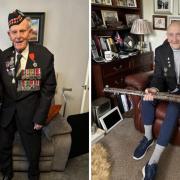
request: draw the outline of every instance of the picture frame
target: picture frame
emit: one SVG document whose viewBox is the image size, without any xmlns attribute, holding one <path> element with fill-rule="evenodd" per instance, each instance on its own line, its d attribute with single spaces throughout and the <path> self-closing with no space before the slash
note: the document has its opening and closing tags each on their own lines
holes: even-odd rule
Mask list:
<svg viewBox="0 0 180 180">
<path fill-rule="evenodd" d="M 167 28 L 167 16 L 155 15 L 153 15 L 153 29 L 158 30 L 166 30 Z"/>
<path fill-rule="evenodd" d="M 127 0 L 127 7 L 137 7 L 137 3 L 136 0 Z"/>
<path fill-rule="evenodd" d="M 107 5 L 106 4 L 106 0 L 101 0 L 101 4 Z"/>
<path fill-rule="evenodd" d="M 152 52 L 152 47 L 151 42 L 145 41 L 144 40 L 143 48 L 143 52 Z"/>
<path fill-rule="evenodd" d="M 26 16 L 31 18 L 32 24 L 32 31 L 29 41 L 31 42 L 35 42 L 41 44 L 43 44 L 44 36 L 44 32 L 45 16 L 45 12 L 24 12 L 24 13 Z"/>
<path fill-rule="evenodd" d="M 168 16 L 168 25 L 172 23 L 172 21 L 180 21 L 180 16 Z"/>
<path fill-rule="evenodd" d="M 127 5 L 127 0 L 116 0 L 117 6 L 124 7 L 128 6 Z"/>
<path fill-rule="evenodd" d="M 139 14 L 125 14 L 127 26 L 130 27 L 132 27 L 132 25 L 134 21 L 135 20 L 140 18 Z"/>
<path fill-rule="evenodd" d="M 157 14 L 155 13 L 160 14 L 172 14 L 173 12 L 173 4 L 174 0 L 154 0 L 154 13 Z"/>
<path fill-rule="evenodd" d="M 118 22 L 119 20 L 118 19 L 118 15 L 117 11 L 102 10 L 101 11 L 102 18 L 103 20 L 103 24 L 106 25 L 106 21 Z"/>
<path fill-rule="evenodd" d="M 91 0 L 91 3 L 98 4 L 102 4 L 102 1 L 104 0 Z"/>
<path fill-rule="evenodd" d="M 105 4 L 108 5 L 112 5 L 112 0 L 105 0 Z"/>
</svg>

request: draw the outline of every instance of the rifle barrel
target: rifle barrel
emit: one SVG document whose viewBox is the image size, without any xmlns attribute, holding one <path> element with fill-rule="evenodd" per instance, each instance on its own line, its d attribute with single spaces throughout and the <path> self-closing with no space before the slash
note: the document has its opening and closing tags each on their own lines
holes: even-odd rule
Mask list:
<svg viewBox="0 0 180 180">
<path fill-rule="evenodd" d="M 105 89 L 104 87 L 104 92 L 106 92 L 115 94 L 119 95 L 117 94 L 125 94 L 132 95 L 143 96 L 146 94 L 142 91 L 134 90 L 125 89 L 117 88 L 110 88 L 106 87 Z M 163 92 L 158 92 L 158 94 L 153 96 L 155 97 L 153 98 L 166 101 L 171 101 L 180 103 L 180 95 L 171 94 Z"/>
</svg>

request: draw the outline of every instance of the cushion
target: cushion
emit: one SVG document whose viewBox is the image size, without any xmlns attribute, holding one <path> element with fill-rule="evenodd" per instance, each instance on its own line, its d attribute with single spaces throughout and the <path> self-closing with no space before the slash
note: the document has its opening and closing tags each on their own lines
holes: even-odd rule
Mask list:
<svg viewBox="0 0 180 180">
<path fill-rule="evenodd" d="M 52 120 L 53 120 L 54 117 L 58 115 L 61 107 L 61 105 L 57 104 L 59 105 L 51 105 L 50 110 L 49 108 L 48 116 L 46 120 L 46 124 L 47 124 Z"/>
<path fill-rule="evenodd" d="M 69 158 L 72 158 L 89 152 L 89 113 L 87 112 L 88 113 L 77 114 L 68 116 L 67 119 L 68 123 L 69 123 L 72 129 L 71 138 L 72 136 L 72 143 Z"/>
</svg>

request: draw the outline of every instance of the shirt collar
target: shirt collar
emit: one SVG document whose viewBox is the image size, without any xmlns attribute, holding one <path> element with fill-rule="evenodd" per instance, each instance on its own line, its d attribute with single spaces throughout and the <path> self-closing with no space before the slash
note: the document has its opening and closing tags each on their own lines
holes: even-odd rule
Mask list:
<svg viewBox="0 0 180 180">
<path fill-rule="evenodd" d="M 23 58 L 28 59 L 29 49 L 29 44 L 27 44 L 26 48 L 22 51 L 21 56 L 22 54 Z M 19 52 L 16 52 L 16 57 L 18 53 Z"/>
</svg>

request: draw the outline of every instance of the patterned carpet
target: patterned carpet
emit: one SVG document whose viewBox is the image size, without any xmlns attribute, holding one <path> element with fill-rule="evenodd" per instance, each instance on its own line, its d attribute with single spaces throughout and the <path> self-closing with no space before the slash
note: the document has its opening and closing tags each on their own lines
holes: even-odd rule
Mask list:
<svg viewBox="0 0 180 180">
<path fill-rule="evenodd" d="M 108 153 L 111 160 L 111 171 L 110 180 L 142 180 L 142 173 L 141 171 L 143 167 L 148 161 L 154 149 L 154 146 L 151 147 L 144 158 L 138 161 L 134 160 L 132 156 L 134 149 L 141 138 L 142 138 L 143 134 L 142 134 L 134 128 L 134 123 L 132 118 L 126 118 L 114 128 L 98 143 L 102 143 L 107 150 Z M 158 167 L 157 175 L 156 180 L 180 180 L 180 146 L 175 146 L 169 145 L 166 149 L 161 158 Z"/>
</svg>

